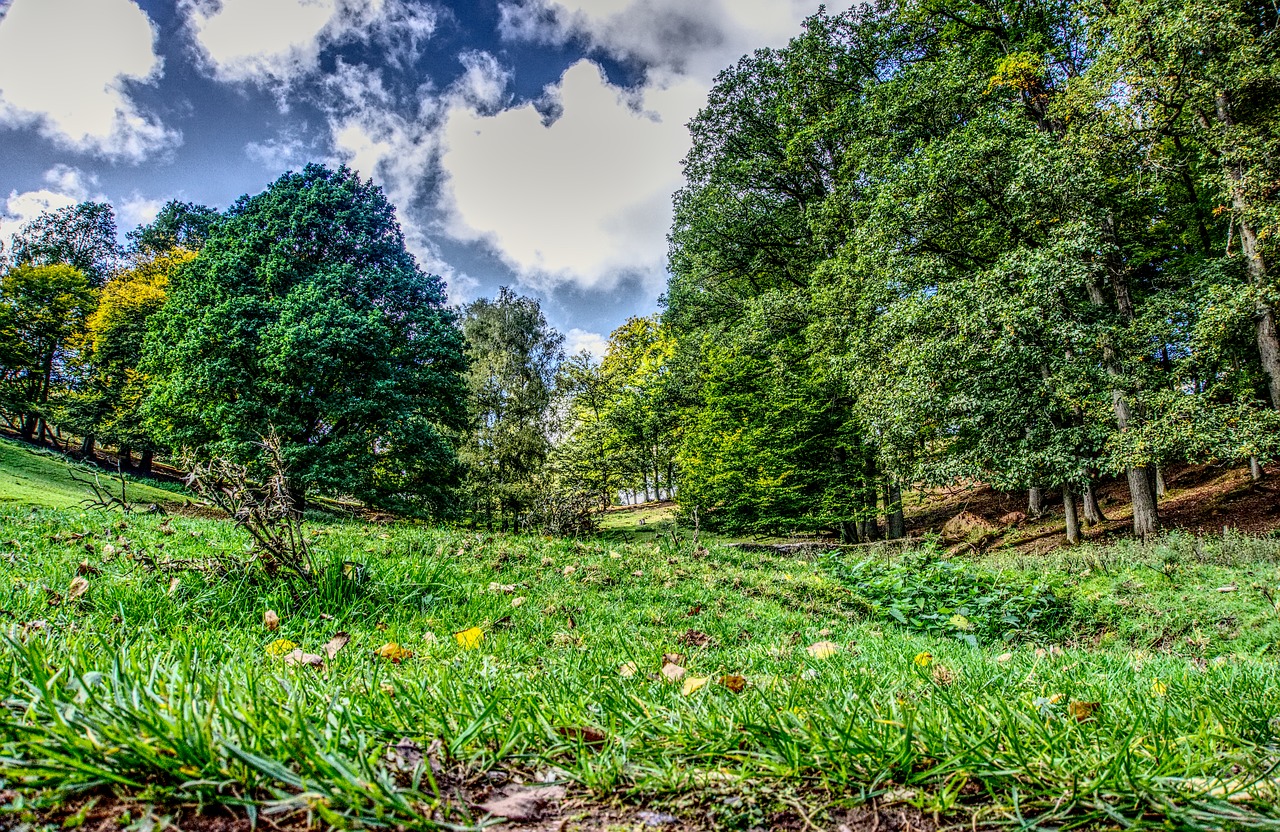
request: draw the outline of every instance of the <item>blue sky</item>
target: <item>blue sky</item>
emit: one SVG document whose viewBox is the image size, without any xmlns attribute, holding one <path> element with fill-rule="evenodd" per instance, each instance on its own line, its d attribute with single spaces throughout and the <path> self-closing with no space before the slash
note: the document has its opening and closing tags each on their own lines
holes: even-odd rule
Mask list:
<svg viewBox="0 0 1280 832">
<path fill-rule="evenodd" d="M 756 47 L 784 45 L 819 4 L 808 0 L 495 0 L 471 4 L 398 0 L 0 0 L 0 242 L 41 211 L 92 198 L 113 203 L 122 231 L 144 222 L 168 199 L 179 198 L 223 209 L 241 194 L 258 192 L 283 172 L 311 161 L 347 164 L 381 185 L 395 204 L 412 250 L 425 268 L 446 278 L 455 303 L 492 295 L 501 284 L 541 298 L 551 323 L 567 334 L 570 347 L 600 349 L 603 338 L 629 315 L 654 312 L 665 281 L 666 233 L 688 138 L 684 125 L 703 103 L 716 73 Z"/>
</svg>

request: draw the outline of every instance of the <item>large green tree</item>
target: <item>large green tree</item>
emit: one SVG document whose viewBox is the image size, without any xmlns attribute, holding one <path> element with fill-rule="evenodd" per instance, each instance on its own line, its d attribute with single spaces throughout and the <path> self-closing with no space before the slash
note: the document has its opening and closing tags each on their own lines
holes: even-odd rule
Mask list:
<svg viewBox="0 0 1280 832">
<path fill-rule="evenodd" d="M 442 280 L 423 273 L 407 250 L 392 207 L 379 188 L 348 170 L 309 165 L 300 172 L 285 174 L 260 195 L 241 197 L 214 228 L 197 257 L 174 274 L 164 308 L 153 317 L 141 370 L 153 378 L 145 409 L 151 429 L 170 446 L 258 462 L 260 437 L 275 432 L 290 470 L 290 487 L 300 501 L 311 491 L 353 495 L 376 504 L 404 510 L 439 511 L 448 504 L 456 466 L 454 450 L 446 435 L 462 423 L 464 399 L 462 338 L 454 315 L 446 309 Z"/>
<path fill-rule="evenodd" d="M 93 287 L 100 287 L 119 264 L 120 254 L 114 210 L 109 203 L 83 202 L 76 205 L 45 212 L 23 226 L 13 238 L 10 255 L 15 264 L 47 265 L 64 264 L 81 271 Z"/>
</svg>

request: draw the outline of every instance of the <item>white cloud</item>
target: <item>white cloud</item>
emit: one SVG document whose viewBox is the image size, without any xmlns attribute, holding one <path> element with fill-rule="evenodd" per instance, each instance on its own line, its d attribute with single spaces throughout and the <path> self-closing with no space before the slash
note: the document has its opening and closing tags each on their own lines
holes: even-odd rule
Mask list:
<svg viewBox="0 0 1280 832">
<path fill-rule="evenodd" d="M 118 226 L 123 230 L 130 230 L 140 225 L 152 223 L 167 200 L 145 197 L 135 191 L 117 207 Z"/>
<path fill-rule="evenodd" d="M 0 125 L 14 126 L 35 125 L 42 135 L 72 150 L 136 162 L 181 140 L 179 134 L 142 112 L 129 95 L 128 83 L 154 83 L 162 74 L 162 62 L 154 50 L 155 32 L 147 15 L 131 0 L 14 0 L 0 21 Z"/>
<path fill-rule="evenodd" d="M 219 81 L 250 82 L 265 86 L 278 86 L 318 71 L 321 52 L 329 45 L 357 40 L 381 45 L 384 59 L 401 66 L 416 58 L 421 44 L 435 31 L 439 14 L 431 7 L 402 0 L 180 0 L 186 21 L 206 67 Z"/>
<path fill-rule="evenodd" d="M 693 4 L 685 0 L 512 0 L 500 4 L 500 31 L 506 39 L 561 43 L 576 35 L 614 57 L 639 60 L 651 67 L 661 67 L 704 78 L 708 83 L 716 72 L 756 48 L 782 45 L 799 32 L 804 18 L 818 10 L 819 3 L 812 0 L 702 0 Z M 828 9 L 847 8 L 850 3 L 828 3 Z"/>
<path fill-rule="evenodd" d="M 572 328 L 565 334 L 565 354 L 572 356 L 584 351 L 588 352 L 597 362 L 603 359 L 608 349 L 608 338 L 601 334 L 584 330 L 579 328 Z"/>
<path fill-rule="evenodd" d="M 653 286 L 660 285 L 664 275 L 665 235 L 671 219 L 670 197 L 681 182 L 679 163 L 690 143 L 685 124 L 705 99 L 705 86 L 686 78 L 672 78 L 665 84 L 653 83 L 636 93 L 610 85 L 597 65 L 585 60 L 572 65 L 546 95 L 562 115 L 549 124 L 531 102 L 487 116 L 458 99 L 447 112 L 442 130 L 442 206 L 450 216 L 449 233 L 462 240 L 485 240 L 527 283 L 544 288 L 568 281 L 587 288 L 610 288 L 622 275 L 638 275 Z"/>
<path fill-rule="evenodd" d="M 64 165 L 57 165 L 45 172 L 43 177 L 48 187 L 23 192 L 11 191 L 0 212 L 0 243 L 8 251 L 13 237 L 22 227 L 46 211 L 52 211 L 72 206 L 89 199 L 103 202 L 106 198 L 99 194 L 91 195 L 91 189 L 97 186 L 96 179 L 78 169 Z"/>
</svg>

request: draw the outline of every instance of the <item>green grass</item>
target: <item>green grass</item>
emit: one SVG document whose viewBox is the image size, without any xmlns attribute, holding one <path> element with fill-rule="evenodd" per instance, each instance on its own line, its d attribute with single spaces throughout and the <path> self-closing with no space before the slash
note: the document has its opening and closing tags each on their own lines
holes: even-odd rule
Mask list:
<svg viewBox="0 0 1280 832">
<path fill-rule="evenodd" d="M 69 464 L 61 457 L 51 452 L 34 449 L 14 441 L 0 437 L 0 505 L 5 503 L 63 508 L 79 506 L 82 500 L 92 495 L 86 486 L 74 480 L 71 475 L 91 480 L 96 472 L 104 485 L 113 487 L 118 497 L 118 487 L 114 478 L 98 469 Z M 130 501 L 146 504 L 181 500 L 181 496 L 172 491 L 143 483 L 128 477 L 127 494 Z"/>
<path fill-rule="evenodd" d="M 1112 619 L 1113 598 L 1164 604 L 1165 584 L 1129 585 L 1130 576 L 1185 550 L 1186 542 L 1061 556 L 1046 563 L 966 564 L 973 577 L 949 583 L 942 608 L 969 601 L 956 595 L 1009 585 L 1015 601 L 1042 579 L 1054 587 L 1057 615 L 1007 635 L 989 627 L 974 647 L 957 631 L 900 624 L 868 584 L 869 569 L 844 560 L 792 559 L 711 545 L 704 555 L 676 542 L 629 545 L 470 534 L 408 525 L 385 528 L 337 522 L 314 526 L 322 575 L 316 590 L 301 592 L 251 576 L 172 575 L 148 563 L 246 551 L 247 539 L 226 522 L 0 508 L 0 606 L 9 622 L 0 658 L 0 692 L 8 717 L 0 725 L 0 787 L 67 792 L 107 785 L 154 798 L 253 803 L 263 809 L 303 807 L 330 823 L 419 827 L 479 820 L 422 768 L 414 779 L 399 776 L 384 764 L 387 745 L 408 737 L 425 749 L 439 739 L 446 763 L 468 771 L 557 768 L 596 797 L 690 804 L 717 826 L 746 828 L 767 823 L 781 789 L 798 792 L 820 821 L 824 806 L 891 792 L 924 808 L 992 821 L 1200 827 L 1280 826 L 1275 804 L 1280 671 L 1260 642 L 1275 630 L 1246 624 L 1276 612 L 1258 585 L 1276 580 L 1276 542 L 1200 541 L 1198 561 L 1182 561 L 1186 581 L 1238 579 L 1237 593 L 1199 593 L 1197 616 L 1235 615 L 1241 627 L 1215 631 L 1207 645 L 1152 644 L 1161 618 L 1144 613 L 1129 630 Z M 266 650 L 279 637 L 315 653 L 339 629 L 352 641 L 323 671 L 287 665 Z M 688 674 L 714 680 L 695 693 L 654 678 L 667 652 L 685 653 Z M 99 571 L 78 601 L 66 597 L 82 560 Z M 374 649 L 394 641 L 415 654 L 399 665 L 374 657 Z M 452 634 L 477 625 L 486 635 L 477 650 L 461 649 Z M 886 559 L 874 567 L 884 586 L 906 562 Z M 822 661 L 804 649 L 821 640 L 842 646 Z M 1073 719 L 1072 702 L 1098 702 L 1094 719 Z M 750 686 L 736 694 L 715 679 L 741 673 Z M 577 728 L 593 728 L 608 737 L 601 746 L 582 741 Z M 706 647 L 681 643 L 689 629 L 711 637 Z M 261 624 L 267 608 L 283 618 L 278 633 Z M 617 672 L 628 661 L 641 671 L 628 679 Z M 902 584 L 921 599 L 932 589 Z"/>
</svg>

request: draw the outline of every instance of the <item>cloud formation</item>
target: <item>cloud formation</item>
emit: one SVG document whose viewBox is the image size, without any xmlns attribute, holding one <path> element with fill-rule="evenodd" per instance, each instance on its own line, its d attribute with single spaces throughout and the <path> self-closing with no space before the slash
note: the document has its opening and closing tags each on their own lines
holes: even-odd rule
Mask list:
<svg viewBox="0 0 1280 832">
<path fill-rule="evenodd" d="M 638 276 L 652 286 L 661 284 L 665 254 L 664 236 L 670 220 L 670 195 L 680 184 L 679 162 L 690 142 L 684 124 L 705 98 L 705 87 L 689 79 L 674 78 L 664 86 L 654 84 L 636 92 L 610 85 L 599 66 L 585 59 L 568 68 L 556 86 L 549 88 L 541 109 L 553 109 L 561 115 L 550 123 L 532 102 L 487 115 L 460 99 L 448 109 L 441 131 L 441 203 L 449 217 L 448 231 L 459 240 L 485 240 L 526 283 L 545 289 L 566 282 L 586 288 L 609 288 L 624 276 Z"/>
<path fill-rule="evenodd" d="M 97 179 L 80 170 L 66 165 L 57 165 L 45 172 L 43 179 L 47 187 L 23 192 L 11 191 L 0 212 L 0 243 L 6 252 L 10 247 L 12 238 L 24 225 L 38 217 L 42 213 L 72 206 L 89 199 L 104 201 L 105 197 L 100 194 L 91 196 L 91 190 L 97 187 Z"/>
<path fill-rule="evenodd" d="M 434 33 L 439 17 L 434 7 L 404 0 L 180 0 L 180 5 L 204 66 L 217 80 L 271 87 L 287 86 L 296 80 L 318 72 L 322 51 L 329 46 L 355 40 L 380 45 L 384 58 L 391 64 L 404 66 L 416 57 L 422 43 Z"/>
<path fill-rule="evenodd" d="M 42 135 L 69 149 L 114 159 L 137 162 L 180 141 L 180 135 L 140 109 L 128 92 L 130 83 L 154 83 L 162 75 L 162 61 L 153 49 L 156 35 L 150 19 L 133 0 L 14 0 L 0 22 L 0 126 L 35 126 Z"/>
</svg>

